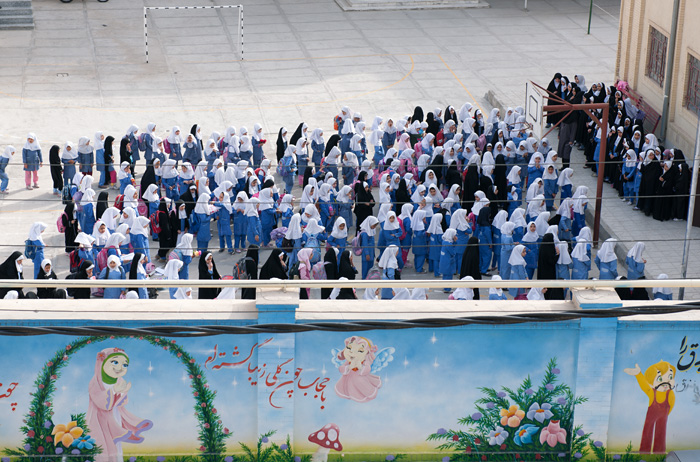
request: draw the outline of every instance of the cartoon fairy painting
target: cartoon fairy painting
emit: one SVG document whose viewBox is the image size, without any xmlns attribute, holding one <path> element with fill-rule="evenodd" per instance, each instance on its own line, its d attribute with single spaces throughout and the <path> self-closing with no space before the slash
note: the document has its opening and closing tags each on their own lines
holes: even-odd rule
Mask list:
<svg viewBox="0 0 700 462">
<path fill-rule="evenodd" d="M 96 456 L 96 462 L 114 462 L 123 460 L 121 443 L 141 443 L 145 439 L 139 435 L 153 426 L 151 421 L 134 416 L 125 407 L 128 402 L 128 393 L 131 387 L 131 383 L 125 381 L 123 377 L 127 372 L 129 364 L 129 356 L 120 348 L 107 348 L 97 354 L 95 365 L 95 373 L 89 384 L 89 404 L 87 416 L 87 420 L 91 435 L 102 448 L 102 454 Z"/>
<path fill-rule="evenodd" d="M 341 350 L 331 349 L 333 363 L 337 366 L 342 376 L 335 385 L 336 394 L 340 397 L 362 403 L 374 400 L 382 384 L 380 377 L 374 374 L 382 369 L 392 361 L 395 350 L 393 347 L 387 347 L 381 350 L 368 339 L 360 336 L 353 336 L 345 339 L 345 347 Z"/>
<path fill-rule="evenodd" d="M 676 368 L 668 362 L 662 360 L 652 365 L 642 374 L 641 369 L 637 363 L 634 368 L 625 368 L 624 372 L 636 378 L 639 386 L 649 399 L 648 408 L 645 418 L 639 452 L 644 453 L 666 453 L 666 434 L 668 417 L 675 404 L 675 391 L 674 393 Z"/>
</svg>

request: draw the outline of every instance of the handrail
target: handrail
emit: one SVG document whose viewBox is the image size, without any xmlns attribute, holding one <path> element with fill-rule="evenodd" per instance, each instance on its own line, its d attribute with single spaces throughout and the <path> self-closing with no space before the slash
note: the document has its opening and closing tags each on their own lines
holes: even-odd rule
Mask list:
<svg viewBox="0 0 700 462">
<path fill-rule="evenodd" d="M 165 288 L 194 287 L 217 288 L 262 288 L 266 289 L 331 288 L 394 288 L 398 287 L 413 288 L 471 288 L 475 289 L 498 288 L 565 288 L 588 289 L 631 288 L 649 288 L 653 287 L 678 288 L 700 287 L 700 279 L 670 279 L 604 280 L 480 280 L 469 281 L 432 279 L 428 280 L 301 280 L 201 280 L 197 279 L 189 280 L 79 280 L 71 279 L 67 280 L 1 279 L 0 288 L 8 289 L 32 287 L 41 288 L 120 288 L 125 287 L 130 289 L 143 288 Z"/>
</svg>

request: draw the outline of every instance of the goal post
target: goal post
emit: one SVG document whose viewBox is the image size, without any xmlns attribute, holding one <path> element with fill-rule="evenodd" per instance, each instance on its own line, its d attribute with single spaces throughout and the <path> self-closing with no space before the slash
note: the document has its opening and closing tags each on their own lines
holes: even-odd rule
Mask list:
<svg viewBox="0 0 700 462">
<path fill-rule="evenodd" d="M 531 127 L 534 134 L 537 138 L 541 138 L 544 133 L 544 120 L 543 107 L 545 104 L 545 93 L 540 90 L 529 82 L 526 82 L 526 92 L 525 113 L 526 121 Z"/>
<path fill-rule="evenodd" d="M 144 47 L 146 63 L 149 63 L 148 32 L 148 12 L 151 10 L 189 10 L 212 9 L 223 9 L 238 8 L 238 41 L 240 60 L 243 60 L 244 47 L 243 26 L 243 5 L 212 5 L 210 6 L 176 6 L 154 7 L 144 7 L 143 17 L 144 15 Z"/>
</svg>

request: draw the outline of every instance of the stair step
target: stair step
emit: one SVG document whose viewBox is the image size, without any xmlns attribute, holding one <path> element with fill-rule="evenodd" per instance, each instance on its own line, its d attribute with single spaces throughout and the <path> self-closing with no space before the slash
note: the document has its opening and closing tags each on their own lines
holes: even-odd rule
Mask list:
<svg viewBox="0 0 700 462">
<path fill-rule="evenodd" d="M 0 30 L 32 30 L 34 29 L 34 25 L 33 23 L 21 24 L 4 24 L 0 23 Z"/>
<path fill-rule="evenodd" d="M 33 15 L 32 9 L 22 8 L 0 8 L 0 18 L 10 16 L 26 16 L 31 18 Z"/>
<path fill-rule="evenodd" d="M 0 0 L 0 8 L 31 8 L 32 4 L 30 0 Z"/>
<path fill-rule="evenodd" d="M 32 16 L 20 15 L 11 15 L 7 16 L 0 16 L 0 25 L 29 25 L 33 26 L 33 20 Z"/>
</svg>

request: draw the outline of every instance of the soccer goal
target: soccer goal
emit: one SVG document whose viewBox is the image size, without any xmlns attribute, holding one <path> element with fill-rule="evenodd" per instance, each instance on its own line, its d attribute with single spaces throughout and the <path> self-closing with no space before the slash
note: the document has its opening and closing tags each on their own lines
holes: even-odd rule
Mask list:
<svg viewBox="0 0 700 462">
<path fill-rule="evenodd" d="M 180 6 L 158 7 L 144 7 L 144 46 L 146 62 L 147 64 L 149 61 L 148 34 L 148 13 L 152 10 L 193 10 L 216 9 L 230 9 L 235 8 L 238 12 L 238 19 L 237 23 L 238 27 L 238 53 L 240 57 L 240 60 L 243 60 L 244 47 L 243 30 L 243 5 L 213 5 L 211 6 Z"/>
</svg>

